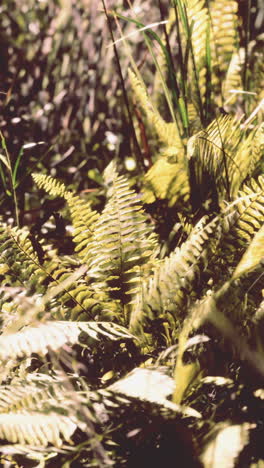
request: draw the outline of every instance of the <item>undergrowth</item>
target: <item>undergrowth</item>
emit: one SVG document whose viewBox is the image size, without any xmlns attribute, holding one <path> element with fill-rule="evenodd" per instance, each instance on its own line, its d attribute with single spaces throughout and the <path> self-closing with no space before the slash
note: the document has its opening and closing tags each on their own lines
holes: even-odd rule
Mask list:
<svg viewBox="0 0 264 468">
<path fill-rule="evenodd" d="M 129 71 L 130 89 L 125 88 L 128 119 L 134 130 L 135 142 L 145 149 L 140 156 L 134 143 L 134 172 L 128 177 L 120 160 L 115 158 L 98 177 L 100 188 L 99 197 L 82 194 L 43 171 L 32 174 L 36 190 L 57 208 L 45 215 L 31 226 L 19 226 L 19 204 L 16 199 L 18 160 L 13 165 L 3 133 L 2 176 L 13 202 L 13 225 L 5 216 L 0 225 L 0 294 L 1 316 L 0 357 L 1 362 L 0 415 L 1 466 L 94 467 L 176 466 L 215 468 L 242 466 L 254 467 L 263 465 L 263 402 L 264 352 L 263 329 L 264 188 L 263 167 L 264 130 L 263 123 L 263 39 L 246 33 L 241 44 L 238 32 L 238 2 L 189 0 L 175 0 L 167 11 L 159 4 L 163 33 L 156 33 L 153 25 L 145 25 L 134 8 L 131 17 L 104 8 L 110 30 L 115 19 L 117 30 L 123 20 L 139 29 L 155 66 L 152 84 L 146 83 L 130 50 L 129 37 L 121 31 L 121 41 L 113 46 L 124 47 L 132 65 Z"/>
</svg>

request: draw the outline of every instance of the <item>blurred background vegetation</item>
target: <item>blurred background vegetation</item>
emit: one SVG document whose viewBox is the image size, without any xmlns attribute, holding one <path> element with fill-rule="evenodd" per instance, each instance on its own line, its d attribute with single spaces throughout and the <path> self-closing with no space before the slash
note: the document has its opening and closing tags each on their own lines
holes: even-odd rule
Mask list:
<svg viewBox="0 0 264 468">
<path fill-rule="evenodd" d="M 133 134 L 126 109 L 121 83 L 107 22 L 102 3 L 95 0 L 2 0 L 0 8 L 0 124 L 2 147 L 0 165 L 1 186 L 0 195 L 0 211 L 6 220 L 14 217 L 14 191 L 16 195 L 20 224 L 32 224 L 39 215 L 39 194 L 32 189 L 31 173 L 35 171 L 50 174 L 61 179 L 79 191 L 90 191 L 90 197 L 100 187 L 102 171 L 113 157 L 118 157 L 121 162 L 131 155 L 138 157 L 133 139 Z M 241 45 L 261 33 L 264 22 L 264 11 L 263 0 L 240 0 L 239 5 L 239 24 Z M 148 87 L 154 84 L 152 78 L 154 66 L 142 34 L 138 33 L 128 39 L 134 58 Z M 137 16 L 145 25 L 161 21 L 160 3 L 149 0 L 133 0 L 132 4 Z M 129 17 L 130 3 L 119 0 L 108 0 L 107 9 Z M 122 73 L 126 84 L 129 59 L 125 46 L 121 41 L 117 46 Z M 128 35 L 136 28 L 133 23 L 118 20 L 124 35 Z M 117 21 L 110 15 L 111 27 L 116 39 L 120 36 Z M 162 1 L 162 8 L 165 15 L 168 11 L 168 2 Z M 162 33 L 162 26 L 157 26 L 154 31 Z M 139 148 L 142 157 L 147 148 Z M 251 37 L 245 38 L 248 30 Z M 134 116 L 139 124 L 139 116 Z"/>
</svg>

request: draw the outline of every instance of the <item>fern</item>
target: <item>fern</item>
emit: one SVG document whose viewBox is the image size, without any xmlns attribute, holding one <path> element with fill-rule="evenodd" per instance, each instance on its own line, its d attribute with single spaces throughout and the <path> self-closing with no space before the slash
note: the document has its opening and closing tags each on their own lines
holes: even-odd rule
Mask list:
<svg viewBox="0 0 264 468">
<path fill-rule="evenodd" d="M 146 114 L 150 125 L 154 128 L 160 140 L 164 145 L 177 147 L 178 151 L 182 151 L 182 141 L 181 139 L 175 123 L 166 123 L 151 103 L 146 90 L 143 83 L 139 81 L 135 74 L 129 69 L 129 76 L 132 88 L 138 102 Z"/>
<path fill-rule="evenodd" d="M 93 227 L 99 216 L 97 212 L 92 210 L 89 204 L 79 197 L 71 192 L 66 190 L 65 186 L 50 176 L 46 176 L 42 174 L 33 174 L 33 178 L 40 188 L 45 189 L 50 195 L 58 197 L 63 197 L 66 201 L 69 207 L 70 212 L 74 229 L 73 235 L 73 239 L 76 244 L 76 253 L 84 262 L 89 260 L 89 246 L 92 239 Z"/>
<path fill-rule="evenodd" d="M 147 317 L 161 317 L 170 321 L 173 316 L 172 326 L 178 334 L 183 316 L 183 312 L 191 298 L 191 293 L 194 289 L 194 285 L 205 268 L 212 254 L 217 248 L 221 232 L 218 217 L 210 223 L 206 224 L 206 219 L 202 220 L 193 230 L 186 242 L 156 267 L 153 275 L 143 284 L 142 301 L 138 301 L 137 306 L 141 309 L 141 314 L 136 306 L 131 317 L 131 329 L 137 329 L 138 325 L 144 318 L 143 310 Z"/>
<path fill-rule="evenodd" d="M 213 46 L 212 48 L 213 62 L 216 68 L 216 72 L 214 76 L 215 79 L 219 78 L 219 72 L 225 74 L 233 53 L 236 51 L 238 42 L 237 26 L 238 20 L 237 15 L 238 5 L 236 1 L 219 0 L 210 2 L 209 6 L 210 18 L 211 18 Z"/>
<path fill-rule="evenodd" d="M 52 444 L 56 447 L 60 447 L 65 441 L 71 444 L 71 437 L 78 426 L 71 418 L 54 413 L 47 414 L 38 412 L 33 413 L 22 412 L 24 413 L 16 413 L 0 414 L 0 438 L 13 443 L 27 444 L 46 447 L 50 444 Z"/>
<path fill-rule="evenodd" d="M 143 200 L 146 203 L 152 203 L 157 199 L 167 199 L 169 202 L 169 206 L 174 206 L 177 202 L 183 205 L 189 201 L 190 191 L 188 172 L 186 165 L 181 162 L 171 162 L 167 161 L 166 155 L 166 154 L 156 161 L 145 177 L 145 182 Z M 172 147 L 166 152 L 171 154 L 172 149 Z M 172 154 L 178 155 L 173 151 Z"/>
<path fill-rule="evenodd" d="M 29 326 L 14 334 L 6 335 L 1 335 L 0 340 L 1 345 L 0 358 L 3 362 L 11 358 L 17 358 L 25 356 L 30 356 L 34 353 L 39 354 L 44 356 L 50 350 L 55 351 L 59 349 L 67 343 L 72 344 L 79 342 L 79 335 L 83 332 L 93 339 L 98 339 L 98 335 L 104 336 L 114 340 L 132 337 L 126 330 L 118 325 L 107 322 L 79 322 L 79 323 L 63 321 L 52 322 L 48 322 L 35 326 Z"/>
<path fill-rule="evenodd" d="M 257 181 L 252 179 L 246 184 L 244 184 L 235 203 L 235 211 L 233 208 L 233 204 L 231 204 L 231 214 L 229 213 L 226 217 L 226 224 L 227 234 L 225 242 L 223 244 L 223 248 L 231 251 L 234 247 L 242 249 L 248 245 L 257 231 L 259 230 L 262 225 L 262 221 L 264 213 L 264 180 L 263 176 L 260 176 Z"/>
<path fill-rule="evenodd" d="M 231 189 L 231 195 L 236 197 L 238 189 L 241 187 L 241 183 L 247 178 L 251 176 L 258 167 L 260 162 L 263 157 L 264 151 L 264 126 L 263 124 L 258 127 L 252 130 L 244 141 L 242 141 L 234 153 L 233 164 L 229 170 L 229 174 Z"/>
<path fill-rule="evenodd" d="M 201 459 L 205 468 L 217 468 L 221 465 L 224 468 L 228 468 L 235 467 L 239 455 L 242 451 L 249 441 L 249 436 L 251 425 L 246 423 L 241 425 L 219 424 L 208 437 L 209 440 L 201 456 Z"/>
</svg>

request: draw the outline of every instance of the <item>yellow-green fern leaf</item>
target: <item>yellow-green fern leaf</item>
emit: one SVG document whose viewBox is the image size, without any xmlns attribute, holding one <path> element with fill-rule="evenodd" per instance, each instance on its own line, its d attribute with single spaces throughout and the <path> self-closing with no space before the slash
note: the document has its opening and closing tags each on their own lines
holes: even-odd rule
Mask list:
<svg viewBox="0 0 264 468">
<path fill-rule="evenodd" d="M 137 101 L 145 113 L 147 117 L 147 121 L 150 128 L 154 128 L 157 135 L 160 140 L 164 145 L 171 146 L 177 146 L 178 150 L 182 150 L 183 146 L 177 127 L 175 123 L 169 123 L 165 122 L 158 112 L 153 106 L 147 93 L 147 91 L 144 85 L 136 76 L 130 69 L 129 71 L 129 76 L 131 85 Z"/>
<path fill-rule="evenodd" d="M 241 48 L 239 51 L 233 53 L 225 78 L 222 85 L 222 91 L 224 99 L 230 104 L 234 104 L 237 99 L 237 95 L 230 92 L 235 91 L 243 90 L 242 79 L 242 70 L 244 65 L 245 59 L 245 50 Z"/>
<path fill-rule="evenodd" d="M 48 414 L 37 412 L 20 412 L 14 413 L 0 414 L 0 439 L 15 443 L 26 444 L 45 447 L 52 443 L 55 447 L 60 447 L 64 441 L 71 442 L 71 437 L 77 428 L 77 424 L 69 417 L 53 412 Z"/>
<path fill-rule="evenodd" d="M 167 161 L 165 157 L 158 159 L 145 176 L 145 181 L 143 193 L 143 201 L 146 203 L 151 203 L 158 199 L 167 199 L 170 207 L 174 205 L 178 202 L 184 204 L 189 200 L 190 191 L 188 174 L 186 166 L 182 164 L 182 162 L 171 163 Z"/>
<path fill-rule="evenodd" d="M 230 182 L 231 196 L 236 196 L 240 187 L 241 183 L 255 171 L 259 162 L 260 162 L 264 155 L 264 124 L 263 124 L 250 132 L 249 136 L 238 146 L 234 154 L 234 162 L 232 166 L 229 171 Z"/>
<path fill-rule="evenodd" d="M 212 0 L 209 4 L 212 32 L 212 51 L 213 63 L 217 66 L 215 70 L 218 73 L 226 73 L 233 53 L 236 51 L 238 42 L 238 20 L 237 15 L 238 5 L 237 1 L 223 0 Z"/>
<path fill-rule="evenodd" d="M 4 362 L 10 359 L 16 359 L 25 356 L 30 356 L 35 353 L 43 356 L 47 354 L 49 350 L 56 351 L 63 347 L 66 344 L 74 344 L 79 342 L 79 337 L 82 332 L 89 337 L 96 340 L 100 337 L 105 337 L 112 340 L 131 339 L 132 336 L 125 328 L 110 322 L 80 322 L 54 321 L 47 322 L 25 327 L 19 332 L 0 336 L 0 359 Z"/>
<path fill-rule="evenodd" d="M 137 330 L 140 324 L 144 321 L 146 317 L 152 319 L 156 317 L 162 317 L 166 320 L 170 320 L 174 317 L 172 321 L 173 328 L 177 332 L 181 324 L 183 313 L 187 304 L 190 299 L 194 284 L 198 282 L 200 275 L 207 266 L 209 260 L 215 252 L 222 234 L 222 228 L 218 217 L 209 223 L 207 223 L 207 218 L 202 219 L 195 227 L 187 240 L 182 246 L 178 248 L 168 257 L 163 260 L 154 270 L 154 274 L 144 281 L 142 285 L 142 290 L 139 294 L 138 302 L 136 303 L 131 316 L 130 327 L 132 331 Z"/>
<path fill-rule="evenodd" d="M 52 177 L 48 175 L 34 173 L 33 176 L 32 174 L 33 179 L 39 187 L 43 189 L 51 195 L 54 196 L 59 197 L 63 197 L 67 196 L 67 191 L 65 185 Z"/>
<path fill-rule="evenodd" d="M 129 184 L 126 178 L 122 176 L 118 176 L 114 165 L 110 164 L 105 173 L 105 180 L 109 187 L 108 192 L 108 201 L 102 213 L 95 226 L 93 246 L 91 248 L 91 258 L 89 274 L 100 282 L 105 282 L 108 286 L 113 291 L 114 297 L 119 298 L 123 304 L 128 303 L 137 290 L 139 280 L 144 271 L 145 267 L 154 260 L 157 252 L 157 237 L 154 233 L 151 227 L 147 222 L 147 218 L 143 211 L 139 195 L 134 191 L 130 189 Z"/>
<path fill-rule="evenodd" d="M 236 279 L 254 269 L 261 261 L 264 262 L 264 224 L 260 229 L 255 235 L 253 239 L 236 268 L 233 274 L 232 279 Z"/>
<path fill-rule="evenodd" d="M 262 227 L 264 216 L 264 177 L 260 176 L 257 181 L 253 179 L 246 183 L 239 192 L 237 198 L 226 210 L 225 222 L 227 235 L 223 243 L 222 248 L 237 254 L 237 249 L 241 249 L 242 253 L 249 245 L 255 234 Z"/>
<path fill-rule="evenodd" d="M 94 225 L 99 216 L 97 212 L 91 209 L 90 204 L 77 195 L 70 191 L 67 191 L 64 185 L 50 176 L 39 174 L 33 174 L 33 178 L 39 187 L 44 189 L 51 195 L 65 198 L 69 207 L 74 229 L 73 235 L 73 239 L 76 244 L 75 250 L 77 254 L 84 262 L 88 262 L 89 256 L 89 249 L 93 234 Z"/>
</svg>

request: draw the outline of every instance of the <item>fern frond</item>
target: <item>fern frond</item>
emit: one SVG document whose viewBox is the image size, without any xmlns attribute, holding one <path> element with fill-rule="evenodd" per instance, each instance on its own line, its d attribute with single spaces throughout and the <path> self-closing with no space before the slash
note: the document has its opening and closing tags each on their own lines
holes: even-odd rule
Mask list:
<svg viewBox="0 0 264 468">
<path fill-rule="evenodd" d="M 188 70 L 192 78 L 191 79 L 188 84 L 190 88 L 189 93 L 190 101 L 193 103 L 197 110 L 197 114 L 199 115 L 205 95 L 206 85 L 206 49 L 207 33 L 209 22 L 208 10 L 205 6 L 204 0 L 186 0 L 181 2 L 184 13 L 181 14 L 181 18 L 186 36 L 185 41 L 187 50 L 190 46 L 189 39 L 191 42 L 191 55 L 189 58 L 189 66 Z"/>
<path fill-rule="evenodd" d="M 189 139 L 187 149 L 188 157 L 194 161 L 197 181 L 200 186 L 205 182 L 202 177 L 206 174 L 212 176 L 216 184 L 219 198 L 225 198 L 230 196 L 230 172 L 233 174 L 236 170 L 240 175 L 240 170 L 235 159 L 234 155 L 238 145 L 242 137 L 241 131 L 239 127 L 239 122 L 229 116 L 220 116 L 211 123 L 206 129 L 199 132 Z"/>
<path fill-rule="evenodd" d="M 242 189 L 238 192 L 238 196 L 234 203 L 226 210 L 227 214 L 225 217 L 226 231 L 227 233 L 222 245 L 223 250 L 228 250 L 231 252 L 239 248 L 245 250 L 251 241 L 255 234 L 261 227 L 263 223 L 264 211 L 264 177 L 260 176 L 258 180 L 250 179 L 250 181 L 242 186 Z"/>
<path fill-rule="evenodd" d="M 53 291 L 75 272 L 72 265 L 67 267 L 63 266 L 61 259 L 57 257 L 54 257 L 40 265 L 36 254 L 33 249 L 29 236 L 29 232 L 25 230 L 21 230 L 4 225 L 0 226 L 0 253 L 3 264 L 7 266 L 8 270 L 5 275 L 5 282 L 8 275 L 19 284 L 26 285 L 28 292 L 42 294 L 47 290 L 53 295 Z M 100 310 L 106 308 L 104 302 L 107 302 L 108 296 L 101 291 L 97 291 L 89 286 L 84 278 L 79 278 L 77 283 L 68 284 L 66 288 L 62 288 L 56 301 L 51 304 L 49 310 L 55 318 L 80 318 L 81 313 L 83 314 L 82 318 L 86 320 Z M 68 316 L 71 311 L 72 317 Z M 20 306 L 16 313 L 22 308 Z"/>
<path fill-rule="evenodd" d="M 48 175 L 35 173 L 32 176 L 32 177 L 34 181 L 38 186 L 39 188 L 43 189 L 48 193 L 53 196 L 58 197 L 65 197 L 68 193 L 70 196 L 70 192 L 67 192 L 65 185 L 52 177 Z"/>
<path fill-rule="evenodd" d="M 158 199 L 168 199 L 169 206 L 173 206 L 178 202 L 183 205 L 188 202 L 190 194 L 190 190 L 188 172 L 186 165 L 179 162 L 171 163 L 167 161 L 165 156 L 157 160 L 147 173 L 145 176 L 145 181 L 143 193 L 143 201 L 146 203 L 151 203 Z"/>
<path fill-rule="evenodd" d="M 229 171 L 231 194 L 231 196 L 236 196 L 241 184 L 246 178 L 251 176 L 256 169 L 258 164 L 264 156 L 264 124 L 263 124 L 251 131 L 247 138 L 240 144 L 234 153 L 234 164 L 230 167 Z"/>
<path fill-rule="evenodd" d="M 127 179 L 122 176 L 118 176 L 113 165 L 111 165 L 105 174 L 109 184 L 109 198 L 105 207 L 98 221 L 96 222 L 94 234 L 94 241 L 91 251 L 91 258 L 89 275 L 95 278 L 100 282 L 105 282 L 113 292 L 115 297 L 121 300 L 122 305 L 128 303 L 137 290 L 141 276 L 149 271 L 148 265 L 154 260 L 157 252 L 157 237 L 153 232 L 151 227 L 147 222 L 147 218 L 143 211 L 139 197 L 134 191 L 130 189 Z"/>
<path fill-rule="evenodd" d="M 59 447 L 65 442 L 72 443 L 71 438 L 77 427 L 77 424 L 70 418 L 66 416 L 52 412 L 48 414 L 37 412 L 22 412 L 20 413 L 6 413 L 0 414 L 0 438 L 14 443 L 35 445 L 38 446 L 48 446 L 51 442 L 55 447 Z"/>
<path fill-rule="evenodd" d="M 238 5 L 237 1 L 221 0 L 214 0 L 209 3 L 209 8 L 213 35 L 212 36 L 213 43 L 212 50 L 213 62 L 217 65 L 216 72 L 226 73 L 229 63 L 234 52 L 236 51 L 238 42 L 238 35 L 237 31 L 238 25 L 238 20 L 237 15 Z"/>
<path fill-rule="evenodd" d="M 1 264 L 6 266 L 5 276 L 10 275 L 12 278 L 12 283 L 14 284 L 26 285 L 29 291 L 34 292 L 37 290 L 41 293 L 41 284 L 46 277 L 43 269 L 39 262 L 37 255 L 34 250 L 29 237 L 29 232 L 25 230 L 16 228 L 17 227 L 12 228 L 4 224 L 0 224 L 0 254 Z"/>
<path fill-rule="evenodd" d="M 20 331 L 13 334 L 0 336 L 0 358 L 3 362 L 8 360 L 25 356 L 29 356 L 34 353 L 44 356 L 51 350 L 56 351 L 66 344 L 72 344 L 79 343 L 79 335 L 83 332 L 89 337 L 98 340 L 101 336 L 112 340 L 127 339 L 131 339 L 132 335 L 124 328 L 116 324 L 109 322 L 86 322 L 48 321 L 48 322 L 26 327 Z"/>
<path fill-rule="evenodd" d="M 20 379 L 17 378 L 12 381 L 10 385 L 2 385 L 0 389 L 0 413 L 31 411 L 35 411 L 39 410 L 44 412 L 50 410 L 51 407 L 65 406 L 65 401 L 72 396 L 65 388 L 65 381 L 51 378 L 53 377 L 47 375 L 45 380 L 41 374 L 34 374 L 34 378 Z"/>
<path fill-rule="evenodd" d="M 253 239 L 236 268 L 233 274 L 232 279 L 236 279 L 242 275 L 252 270 L 262 261 L 264 262 L 264 224 L 260 229 L 255 235 Z"/>
<path fill-rule="evenodd" d="M 229 423 L 219 423 L 208 437 L 209 440 L 201 455 L 201 460 L 203 463 L 204 468 L 217 468 L 220 466 L 224 468 L 232 468 L 236 466 L 239 455 L 248 443 L 250 435 L 250 430 L 253 426 L 248 423 L 233 425 Z"/>
<path fill-rule="evenodd" d="M 142 300 L 139 300 L 131 315 L 130 328 L 132 331 L 136 330 L 141 322 L 147 317 L 152 318 L 156 316 L 169 320 L 174 317 L 173 329 L 178 333 L 187 301 L 190 300 L 194 285 L 199 279 L 200 274 L 205 269 L 219 242 L 222 229 L 217 216 L 214 220 L 207 224 L 207 219 L 202 219 L 196 226 L 185 243 L 157 266 L 152 276 L 146 281 L 143 284 Z"/>
<path fill-rule="evenodd" d="M 132 89 L 135 95 L 137 101 L 140 105 L 142 109 L 146 114 L 150 127 L 155 129 L 157 135 L 160 140 L 164 145 L 169 146 L 173 146 L 177 147 L 179 153 L 183 149 L 182 140 L 180 137 L 177 127 L 174 122 L 169 123 L 165 122 L 158 112 L 153 106 L 148 96 L 147 91 L 143 83 L 139 81 L 135 74 L 129 69 L 129 77 Z"/>
<path fill-rule="evenodd" d="M 181 414 L 186 417 L 191 417 L 200 418 L 201 416 L 197 411 L 191 408 L 177 405 L 168 400 L 167 397 L 171 395 L 173 391 L 174 383 L 173 379 L 163 374 L 157 370 L 136 368 L 133 371 L 122 379 L 109 386 L 106 390 L 124 395 L 136 399 L 158 404 L 158 405 Z"/>
<path fill-rule="evenodd" d="M 238 51 L 233 53 L 225 78 L 222 85 L 222 93 L 224 98 L 229 104 L 233 104 L 237 98 L 235 93 L 232 98 L 231 90 L 239 91 L 243 89 L 242 80 L 241 75 L 242 77 L 242 69 L 244 65 L 245 59 L 245 50 L 241 48 Z"/>
<path fill-rule="evenodd" d="M 74 229 L 73 236 L 73 241 L 75 242 L 76 246 L 75 250 L 77 254 L 84 262 L 88 262 L 90 252 L 89 247 L 92 240 L 93 232 L 95 223 L 99 216 L 97 212 L 91 209 L 90 204 L 70 191 L 67 191 L 64 185 L 50 176 L 39 174 L 33 174 L 33 178 L 39 187 L 45 189 L 47 193 L 53 196 L 64 197 L 69 207 L 70 212 Z"/>
<path fill-rule="evenodd" d="M 73 235 L 73 240 L 76 245 L 75 250 L 76 254 L 80 257 L 83 262 L 89 263 L 90 255 L 90 245 L 93 239 L 93 235 L 95 227 L 95 224 L 99 217 L 99 214 L 94 210 L 92 210 L 89 204 L 78 196 L 70 196 L 72 197 L 67 197 L 67 201 L 70 211 L 72 222 L 74 228 Z"/>
</svg>

